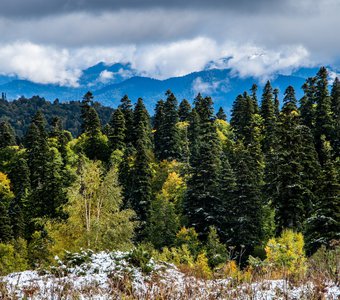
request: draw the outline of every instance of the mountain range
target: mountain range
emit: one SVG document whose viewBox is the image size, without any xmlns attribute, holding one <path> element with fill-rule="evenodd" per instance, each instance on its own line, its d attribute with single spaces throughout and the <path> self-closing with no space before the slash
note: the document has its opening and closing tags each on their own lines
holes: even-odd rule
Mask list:
<svg viewBox="0 0 340 300">
<path fill-rule="evenodd" d="M 164 80 L 160 80 L 148 77 L 144 77 L 128 63 L 117 63 L 110 65 L 101 62 L 83 71 L 79 81 L 79 86 L 75 87 L 35 83 L 28 80 L 23 80 L 15 76 L 0 75 L 0 92 L 5 93 L 8 100 L 16 99 L 22 96 L 29 97 L 36 95 L 43 97 L 48 100 L 52 101 L 57 98 L 62 102 L 74 100 L 81 100 L 83 95 L 89 90 L 93 92 L 95 100 L 106 106 L 116 107 L 122 97 L 127 93 L 134 103 L 139 97 L 143 98 L 148 109 L 153 109 L 157 100 L 165 97 L 165 92 L 169 89 L 173 92 L 179 100 L 185 98 L 192 101 L 199 92 L 204 95 L 208 95 L 212 97 L 216 107 L 222 106 L 228 113 L 233 102 L 237 95 L 249 90 L 254 82 L 259 85 L 259 98 L 264 84 L 265 83 L 253 77 L 249 77 L 243 78 L 238 76 L 230 69 L 220 69 L 208 67 L 201 71 L 188 74 L 184 76 L 168 78 Z M 308 77 L 313 76 L 317 73 L 318 68 L 300 68 L 288 75 L 277 73 L 271 80 L 272 86 L 279 89 L 282 97 L 283 92 L 288 85 L 292 85 L 296 89 L 296 93 L 298 100 L 302 95 L 302 85 Z"/>
</svg>

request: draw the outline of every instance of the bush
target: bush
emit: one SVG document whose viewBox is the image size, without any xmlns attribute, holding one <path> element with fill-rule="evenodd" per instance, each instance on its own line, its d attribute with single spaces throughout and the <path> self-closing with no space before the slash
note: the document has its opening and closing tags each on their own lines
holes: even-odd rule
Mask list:
<svg viewBox="0 0 340 300">
<path fill-rule="evenodd" d="M 177 246 L 177 247 L 181 247 L 183 244 L 187 244 L 188 248 L 192 255 L 196 258 L 196 257 L 199 252 L 201 248 L 201 247 L 200 243 L 198 239 L 198 235 L 195 230 L 194 228 L 190 228 L 182 227 L 180 231 L 177 233 L 175 242 Z"/>
<path fill-rule="evenodd" d="M 209 229 L 209 233 L 206 245 L 206 249 L 207 255 L 209 262 L 210 267 L 214 268 L 221 264 L 223 264 L 227 261 L 228 253 L 225 245 L 220 242 L 217 232 L 215 227 L 211 226 Z"/>
<path fill-rule="evenodd" d="M 28 269 L 27 255 L 27 251 L 26 242 L 22 239 L 17 240 L 19 241 L 15 241 L 14 245 L 8 244 L 0 243 L 0 274 L 1 276 L 5 275 L 9 273 L 21 271 Z"/>
<path fill-rule="evenodd" d="M 279 275 L 286 275 L 290 277 L 298 277 L 305 274 L 307 265 L 306 264 L 306 258 L 304 248 L 304 239 L 302 233 L 297 233 L 291 230 L 286 230 L 282 232 L 281 236 L 277 238 L 273 238 L 269 240 L 265 248 L 267 258 L 266 258 L 265 262 L 268 268 L 273 270 L 279 273 Z"/>
<path fill-rule="evenodd" d="M 204 279 L 211 279 L 212 277 L 212 272 L 210 268 L 208 263 L 208 259 L 206 256 L 205 252 L 198 254 L 193 270 L 194 276 Z"/>
</svg>

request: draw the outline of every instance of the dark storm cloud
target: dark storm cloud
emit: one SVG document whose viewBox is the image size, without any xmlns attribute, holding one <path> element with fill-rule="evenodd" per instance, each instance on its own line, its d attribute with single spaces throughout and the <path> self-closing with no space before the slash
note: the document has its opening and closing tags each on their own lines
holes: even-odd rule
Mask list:
<svg viewBox="0 0 340 300">
<path fill-rule="evenodd" d="M 188 8 L 197 9 L 223 9 L 239 11 L 247 13 L 255 13 L 259 11 L 264 11 L 279 10 L 292 8 L 291 4 L 292 0 L 242 0 L 169 0 L 165 1 L 149 0 L 1 0 L 1 4 L 0 15 L 8 18 L 15 17 L 23 18 L 24 17 L 42 17 L 49 15 L 60 14 L 74 12 L 92 12 L 113 11 L 123 9 L 143 9 L 157 8 L 184 9 Z"/>
</svg>

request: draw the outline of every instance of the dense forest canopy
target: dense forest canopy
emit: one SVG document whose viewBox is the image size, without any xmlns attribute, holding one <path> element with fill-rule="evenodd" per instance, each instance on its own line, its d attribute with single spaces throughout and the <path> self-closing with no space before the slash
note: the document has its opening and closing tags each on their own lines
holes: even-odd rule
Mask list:
<svg viewBox="0 0 340 300">
<path fill-rule="evenodd" d="M 321 68 L 314 78 L 309 78 L 303 86 L 304 97 L 296 100 L 294 89 L 289 85 L 282 95 L 267 82 L 259 103 L 255 86 L 235 99 L 229 123 L 223 109 L 214 112 L 212 99 L 198 94 L 191 105 L 186 99 L 179 102 L 171 91 L 167 91 L 164 100 L 158 100 L 152 120 L 141 97 L 134 106 L 126 95 L 115 111 L 95 103 L 91 92 L 86 93 L 82 101 L 67 104 L 49 103 L 38 97 L 10 102 L 0 100 L 0 176 L 0 243 L 27 250 L 26 256 L 31 266 L 39 266 L 65 250 L 78 250 L 82 248 L 105 249 L 126 249 L 137 243 L 148 243 L 149 247 L 160 250 L 169 249 L 203 260 L 202 248 L 212 268 L 225 259 L 226 249 L 233 249 L 233 253 L 243 265 L 250 255 L 261 256 L 267 241 L 289 229 L 302 233 L 305 237 L 307 254 L 313 254 L 320 246 L 331 247 L 333 240 L 340 240 L 340 185 L 339 181 L 340 147 L 340 82 L 336 78 L 330 90 L 326 68 Z"/>
</svg>

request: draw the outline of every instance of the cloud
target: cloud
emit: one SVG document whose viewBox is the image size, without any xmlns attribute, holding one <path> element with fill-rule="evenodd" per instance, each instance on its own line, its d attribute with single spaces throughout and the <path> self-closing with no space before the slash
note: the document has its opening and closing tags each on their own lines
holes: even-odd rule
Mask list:
<svg viewBox="0 0 340 300">
<path fill-rule="evenodd" d="M 230 84 L 228 79 L 216 81 L 204 81 L 201 77 L 197 77 L 193 82 L 192 85 L 192 89 L 195 95 L 199 93 L 207 95 L 211 95 L 218 90 L 225 92 L 229 91 L 230 89 Z"/>
<path fill-rule="evenodd" d="M 39 45 L 28 42 L 17 42 L 12 44 L 0 46 L 0 70 L 5 74 L 15 74 L 22 78 L 41 83 L 51 83 L 72 86 L 76 86 L 82 70 L 102 61 L 109 65 L 118 62 L 129 62 L 134 70 L 121 69 L 116 72 L 103 71 L 100 76 L 99 81 L 104 82 L 116 77 L 127 78 L 135 75 L 137 70 L 138 74 L 159 79 L 185 75 L 192 72 L 199 71 L 205 68 L 210 61 L 210 68 L 228 68 L 232 70 L 233 74 L 243 77 L 253 76 L 264 80 L 278 72 L 287 74 L 298 67 L 310 64 L 308 51 L 300 45 L 280 47 L 274 50 L 269 50 L 263 47 L 250 44 L 246 45 L 240 45 L 233 42 L 226 42 L 220 43 L 205 36 L 192 39 L 174 42 L 146 45 L 139 47 L 131 45 L 112 47 L 85 47 L 70 49 Z M 194 89 L 211 90 L 226 84 L 222 82 L 216 82 L 217 86 L 211 85 L 207 86 L 206 83 L 197 81 Z M 216 59 L 229 57 L 226 59 Z"/>
<path fill-rule="evenodd" d="M 40 46 L 29 42 L 20 43 L 16 43 L 7 45 L 0 47 L 0 60 L 1 72 L 4 74 L 15 74 L 24 79 L 28 79 L 34 82 L 41 83 L 53 83 L 63 85 L 77 86 L 77 81 L 81 73 L 80 69 L 74 68 L 69 68 L 68 63 L 70 59 L 69 52 L 66 50 L 61 50 L 59 51 L 53 48 Z"/>
</svg>

